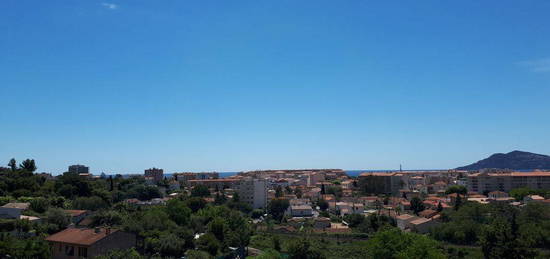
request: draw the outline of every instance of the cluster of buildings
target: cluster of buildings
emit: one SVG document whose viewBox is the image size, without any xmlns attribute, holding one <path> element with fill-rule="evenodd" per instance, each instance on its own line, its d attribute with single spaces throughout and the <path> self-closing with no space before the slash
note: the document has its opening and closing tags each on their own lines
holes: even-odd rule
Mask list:
<svg viewBox="0 0 550 259">
<path fill-rule="evenodd" d="M 478 172 L 471 172 L 451 170 L 429 171 L 364 172 L 356 177 L 349 177 L 344 170 L 336 169 L 272 170 L 261 170 L 244 172 L 222 179 L 217 172 L 204 172 L 198 173 L 184 172 L 165 175 L 163 169 L 151 168 L 138 177 L 144 177 L 147 184 L 156 185 L 171 194 L 164 198 L 158 198 L 147 201 L 128 199 L 126 203 L 142 206 L 153 205 L 162 205 L 182 191 L 189 191 L 198 186 L 205 186 L 214 194 L 221 194 L 233 197 L 238 194 L 239 200 L 256 209 L 265 209 L 272 199 L 285 199 L 289 201 L 289 206 L 285 213 L 287 223 L 274 227 L 279 231 L 289 232 L 296 231 L 307 222 L 318 232 L 334 232 L 343 233 L 351 231 L 345 221 L 334 223 L 327 217 L 327 213 L 342 217 L 352 214 L 359 214 L 367 216 L 371 214 L 385 215 L 394 219 L 399 229 L 424 233 L 440 223 L 441 212 L 453 208 L 459 200 L 483 203 L 507 203 L 518 207 L 530 202 L 539 202 L 550 205 L 550 200 L 538 195 L 529 195 L 519 202 L 507 194 L 513 189 L 524 187 L 535 189 L 550 189 L 550 172 L 519 172 L 496 170 L 482 170 Z M 54 258 L 67 258 L 92 257 L 112 248 L 125 248 L 135 245 L 135 237 L 117 230 L 106 228 L 87 228 L 86 220 L 90 211 L 66 211 L 70 215 L 74 226 L 47 238 L 52 245 Z M 28 208 L 28 203 L 11 203 L 0 207 L 0 218 L 23 218 L 22 212 Z M 84 176 L 90 176 L 88 167 L 81 165 L 71 165 L 68 170 Z M 410 206 L 413 198 L 420 198 L 425 209 L 415 214 Z M 466 194 L 445 193 L 450 186 L 464 186 L 467 190 Z M 319 201 L 325 201 L 328 206 L 322 209 L 318 207 Z M 204 199 L 208 202 L 214 202 L 213 195 Z M 27 218 L 32 221 L 40 218 Z"/>
</svg>

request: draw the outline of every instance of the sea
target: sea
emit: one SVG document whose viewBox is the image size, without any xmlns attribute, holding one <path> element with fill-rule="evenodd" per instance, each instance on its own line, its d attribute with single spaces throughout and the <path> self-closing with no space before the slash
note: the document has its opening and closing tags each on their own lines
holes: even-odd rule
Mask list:
<svg viewBox="0 0 550 259">
<path fill-rule="evenodd" d="M 389 172 L 387 173 L 398 171 L 394 169 L 392 170 L 376 170 L 368 169 L 366 170 L 345 170 L 346 174 L 351 177 L 357 177 L 359 174 L 367 172 Z M 220 179 L 221 178 L 226 178 L 236 175 L 240 172 L 219 172 Z M 430 171 L 443 170 L 447 170 L 445 169 L 423 169 L 421 170 L 405 170 L 408 171 Z M 166 174 L 164 175 L 171 178 L 171 174 Z"/>
</svg>

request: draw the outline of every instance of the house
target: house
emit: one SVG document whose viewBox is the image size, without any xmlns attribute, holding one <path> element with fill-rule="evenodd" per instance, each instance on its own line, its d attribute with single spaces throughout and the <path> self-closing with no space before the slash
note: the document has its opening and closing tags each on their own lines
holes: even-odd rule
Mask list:
<svg viewBox="0 0 550 259">
<path fill-rule="evenodd" d="M 319 218 L 315 218 L 314 221 L 313 227 L 316 229 L 321 229 L 330 228 L 331 224 L 331 222 L 329 218 L 323 217 L 317 217 Z"/>
<path fill-rule="evenodd" d="M 289 211 L 291 216 L 294 217 L 309 217 L 313 215 L 313 211 L 311 206 L 309 205 L 294 205 L 289 207 L 290 211 Z"/>
<path fill-rule="evenodd" d="M 32 216 L 20 215 L 19 219 L 24 220 L 28 220 L 30 222 L 40 223 L 41 221 L 42 220 L 38 217 Z"/>
<path fill-rule="evenodd" d="M 491 199 L 496 199 L 494 200 L 501 198 L 505 198 L 509 197 L 507 193 L 506 192 L 498 191 L 493 191 L 488 193 L 488 197 Z"/>
<path fill-rule="evenodd" d="M 361 203 L 351 203 L 352 207 L 351 206 L 352 212 L 352 213 L 356 214 L 360 214 L 364 213 L 364 209 L 365 209 L 364 205 Z"/>
<path fill-rule="evenodd" d="M 50 245 L 53 259 L 64 259 L 90 257 L 91 258 L 104 254 L 111 250 L 118 249 L 128 249 L 136 246 L 136 239 L 135 235 L 114 229 L 106 228 L 97 228 L 93 229 L 89 228 L 69 228 L 54 234 L 45 239 Z"/>
<path fill-rule="evenodd" d="M 19 219 L 23 211 L 27 210 L 29 208 L 30 204 L 31 203 L 8 203 L 0 207 L 0 218 Z"/>
<path fill-rule="evenodd" d="M 438 214 L 438 212 L 434 210 L 429 209 L 425 209 L 427 210 L 424 210 L 420 212 L 419 211 L 419 216 L 426 218 L 431 218 Z"/>
<path fill-rule="evenodd" d="M 419 233 L 425 233 L 429 232 L 431 228 L 432 228 L 438 224 L 438 221 L 431 219 L 429 219 L 422 217 L 415 219 L 410 222 L 411 228 L 411 230 L 415 231 Z"/>
<path fill-rule="evenodd" d="M 537 195 L 529 195 L 525 197 L 524 198 L 524 202 L 541 202 L 545 200 L 544 197 Z"/>
<path fill-rule="evenodd" d="M 167 188 L 171 191 L 173 191 L 180 190 L 181 186 L 179 182 L 175 180 L 173 180 L 169 182 L 169 187 Z"/>
<path fill-rule="evenodd" d="M 364 197 L 359 197 L 359 199 L 365 206 L 366 207 L 372 208 L 376 207 L 376 204 L 380 201 L 378 197 L 374 196 L 362 196 Z"/>
<path fill-rule="evenodd" d="M 406 230 L 404 229 L 410 228 L 410 222 L 413 220 L 418 219 L 418 217 L 408 214 L 403 214 L 395 217 L 397 225 L 397 227 L 401 229 L 402 230 Z"/>
<path fill-rule="evenodd" d="M 404 200 L 402 201 L 401 201 L 399 205 L 401 210 L 401 211 L 405 211 L 410 210 L 410 207 L 411 205 L 409 201 Z"/>
</svg>

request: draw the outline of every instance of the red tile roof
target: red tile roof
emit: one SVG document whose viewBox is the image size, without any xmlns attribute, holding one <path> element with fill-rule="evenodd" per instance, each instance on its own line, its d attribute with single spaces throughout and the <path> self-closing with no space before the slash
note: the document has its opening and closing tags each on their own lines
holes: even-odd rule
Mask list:
<svg viewBox="0 0 550 259">
<path fill-rule="evenodd" d="M 94 229 L 86 228 L 69 228 L 54 234 L 44 239 L 51 242 L 56 242 L 72 244 L 89 246 L 104 238 L 108 236 L 107 229 L 101 228 L 97 234 Z M 111 229 L 109 234 L 111 234 L 117 231 L 116 229 Z"/>
</svg>

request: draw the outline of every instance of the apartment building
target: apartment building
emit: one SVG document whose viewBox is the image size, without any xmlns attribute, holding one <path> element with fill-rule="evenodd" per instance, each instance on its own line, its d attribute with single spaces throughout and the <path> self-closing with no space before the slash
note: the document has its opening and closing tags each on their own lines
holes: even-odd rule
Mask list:
<svg viewBox="0 0 550 259">
<path fill-rule="evenodd" d="M 72 165 L 68 167 L 68 172 L 73 173 L 84 174 L 88 174 L 89 172 L 89 167 L 82 165 L 78 164 L 76 165 Z"/>
<path fill-rule="evenodd" d="M 157 182 L 162 180 L 164 176 L 163 173 L 163 169 L 155 168 L 152 168 L 144 170 L 145 177 L 148 178 L 153 178 L 151 179 L 155 182 Z"/>
<path fill-rule="evenodd" d="M 247 203 L 255 209 L 262 208 L 266 208 L 267 202 L 267 181 L 264 179 L 245 178 L 234 183 L 234 189 L 239 195 L 240 200 Z"/>
<path fill-rule="evenodd" d="M 367 193 L 378 194 L 385 194 L 398 195 L 400 189 L 406 184 L 403 180 L 403 175 L 398 173 L 363 173 L 358 176 L 359 181 L 358 186 Z"/>
<path fill-rule="evenodd" d="M 467 180 L 467 187 L 468 191 L 480 193 L 486 193 L 494 191 L 499 191 L 508 192 L 513 189 L 525 187 L 536 189 L 550 189 L 550 172 L 542 172 L 538 171 L 530 172 L 489 172 L 486 171 L 468 175 Z"/>
</svg>

